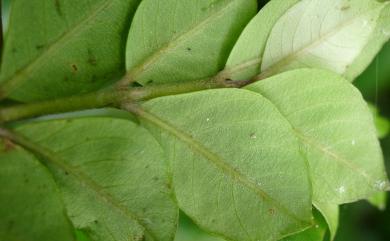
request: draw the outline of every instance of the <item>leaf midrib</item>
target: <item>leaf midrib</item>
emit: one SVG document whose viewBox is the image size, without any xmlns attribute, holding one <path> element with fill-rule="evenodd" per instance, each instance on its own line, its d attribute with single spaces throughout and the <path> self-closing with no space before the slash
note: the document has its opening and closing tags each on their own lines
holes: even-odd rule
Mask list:
<svg viewBox="0 0 390 241">
<path fill-rule="evenodd" d="M 362 176 L 367 182 L 370 186 L 373 186 L 375 182 L 374 182 L 372 178 L 365 173 L 360 167 L 356 165 L 351 161 L 339 155 L 339 154 L 329 150 L 322 144 L 319 142 L 313 139 L 302 133 L 302 131 L 294 127 L 294 131 L 296 135 L 303 143 L 311 146 L 323 153 L 331 158 L 331 159 L 336 160 L 344 166 Z"/>
<path fill-rule="evenodd" d="M 149 67 L 155 63 L 162 57 L 164 57 L 164 53 L 168 52 L 170 49 L 174 49 L 180 44 L 190 38 L 192 35 L 205 26 L 207 27 L 209 22 L 211 22 L 216 19 L 223 15 L 233 4 L 236 4 L 236 0 L 232 0 L 232 1 L 228 3 L 223 7 L 217 11 L 213 13 L 197 24 L 192 25 L 187 31 L 182 32 L 182 33 L 166 43 L 159 48 L 153 53 L 144 59 L 141 63 L 137 65 L 127 72 L 127 76 L 133 80 L 138 81 L 138 77 L 144 73 Z"/>
<path fill-rule="evenodd" d="M 50 56 L 57 52 L 62 46 L 66 42 L 73 38 L 73 36 L 77 36 L 79 32 L 83 30 L 84 26 L 89 22 L 94 20 L 98 14 L 111 5 L 116 1 L 106 0 L 99 4 L 89 13 L 92 13 L 88 15 L 75 25 L 71 28 L 66 31 L 57 39 L 53 42 L 38 56 L 23 67 L 15 72 L 13 76 L 3 81 L 0 86 L 4 91 L 10 91 L 12 92 L 12 88 L 15 88 L 20 85 L 23 80 L 23 77 L 33 72 L 35 68 L 39 67 L 43 60 L 50 59 Z M 9 87 L 11 90 L 8 90 Z"/>
<path fill-rule="evenodd" d="M 159 240 L 143 221 L 138 216 L 134 214 L 124 206 L 109 193 L 105 191 L 100 185 L 91 179 L 86 175 L 84 173 L 77 170 L 73 167 L 69 165 L 60 157 L 50 150 L 23 137 L 18 135 L 14 141 L 33 154 L 36 155 L 38 160 L 42 161 L 43 163 L 48 162 L 65 173 L 68 173 L 68 175 L 72 175 L 82 184 L 86 185 L 79 185 L 85 188 L 89 187 L 89 188 L 98 195 L 95 195 L 105 203 L 115 208 L 126 217 L 127 217 L 143 228 L 145 233 L 155 241 Z"/>
<path fill-rule="evenodd" d="M 285 213 L 286 215 L 302 224 L 312 225 L 311 223 L 305 220 L 301 219 L 285 207 L 270 196 L 264 191 L 258 187 L 258 185 L 254 183 L 248 178 L 241 173 L 236 170 L 228 164 L 225 160 L 203 145 L 196 140 L 191 136 L 185 132 L 175 127 L 167 122 L 156 116 L 139 107 L 135 109 L 130 110 L 137 113 L 139 117 L 152 124 L 171 134 L 188 146 L 192 151 L 202 156 L 223 172 L 235 180 L 254 191 L 258 195 L 265 201 Z"/>
<path fill-rule="evenodd" d="M 298 137 L 299 141 L 305 144 L 312 146 L 326 155 L 333 157 L 332 159 L 339 161 L 339 162 L 353 171 L 355 171 L 360 174 L 363 178 L 365 178 L 367 182 L 370 186 L 374 184 L 374 180 L 363 171 L 362 171 L 360 167 L 353 164 L 353 162 L 340 156 L 340 155 L 334 152 L 327 150 L 325 146 L 321 143 L 314 139 L 313 139 L 305 134 L 304 133 L 301 129 L 296 127 L 296 126 L 287 116 L 281 109 L 279 106 L 274 103 L 271 99 L 266 96 L 263 96 L 273 105 L 289 124 L 293 130 L 294 134 Z M 260 92 L 255 92 L 258 93 Z"/>
<path fill-rule="evenodd" d="M 260 65 L 262 61 L 262 57 L 254 57 L 256 58 L 249 59 L 239 64 L 228 66 L 223 70 L 222 70 L 218 76 L 226 76 L 232 78 L 233 78 L 233 75 L 246 71 L 248 70 L 246 69 L 253 67 L 257 65 Z"/>
<path fill-rule="evenodd" d="M 355 22 L 358 19 L 364 16 L 369 15 L 373 12 L 381 8 L 384 8 L 385 4 L 381 4 L 377 7 L 373 8 L 367 12 L 364 12 L 355 16 L 348 20 L 335 26 L 335 28 L 322 36 L 321 36 L 316 40 L 308 44 L 301 47 L 300 49 L 296 50 L 285 56 L 280 60 L 267 67 L 266 69 L 262 70 L 259 76 L 263 76 L 266 77 L 273 73 L 274 70 L 280 68 L 278 67 L 283 67 L 283 65 L 287 65 L 292 62 L 303 53 L 304 53 L 310 49 L 315 47 L 323 42 L 323 41 L 332 36 L 339 33 L 340 30 Z"/>
</svg>

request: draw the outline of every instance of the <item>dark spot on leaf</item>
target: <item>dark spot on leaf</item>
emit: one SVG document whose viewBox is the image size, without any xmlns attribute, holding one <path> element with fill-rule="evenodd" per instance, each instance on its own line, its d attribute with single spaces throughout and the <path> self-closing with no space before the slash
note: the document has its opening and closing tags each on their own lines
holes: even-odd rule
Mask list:
<svg viewBox="0 0 390 241">
<path fill-rule="evenodd" d="M 12 48 L 11 51 L 12 53 L 16 53 L 17 51 L 17 49 L 16 48 Z"/>
<path fill-rule="evenodd" d="M 77 72 L 78 70 L 78 68 L 76 64 L 73 64 L 71 65 L 73 72 Z"/>
<path fill-rule="evenodd" d="M 88 59 L 87 61 L 90 65 L 95 66 L 97 65 L 97 60 L 95 56 L 92 51 L 93 50 L 88 49 Z"/>
<path fill-rule="evenodd" d="M 131 87 L 143 87 L 143 85 L 141 85 L 141 84 L 137 82 L 133 82 L 131 85 Z"/>
<path fill-rule="evenodd" d="M 146 164 L 145 169 L 148 169 L 149 167 L 149 165 L 147 165 Z"/>
<path fill-rule="evenodd" d="M 225 81 L 226 83 L 233 82 L 233 80 L 229 78 L 226 78 Z"/>
<path fill-rule="evenodd" d="M 11 150 L 15 149 L 16 145 L 11 141 L 7 139 L 4 139 L 4 151 L 6 152 L 13 151 Z"/>
<path fill-rule="evenodd" d="M 187 47 L 187 51 L 191 51 L 192 49 L 189 47 Z"/>
<path fill-rule="evenodd" d="M 69 79 L 66 75 L 64 78 L 64 82 L 68 82 L 69 80 Z"/>
<path fill-rule="evenodd" d="M 39 50 L 40 50 L 46 46 L 43 44 L 39 44 L 41 45 L 36 45 L 36 49 Z"/>
<path fill-rule="evenodd" d="M 256 139 L 257 138 L 256 133 L 251 133 L 250 136 L 251 139 Z"/>
<path fill-rule="evenodd" d="M 98 220 L 94 220 L 94 223 L 97 224 L 98 222 Z"/>
<path fill-rule="evenodd" d="M 350 5 L 345 5 L 340 8 L 341 11 L 345 11 L 349 9 L 350 9 Z"/>
<path fill-rule="evenodd" d="M 275 211 L 276 213 L 275 209 L 272 208 L 271 207 L 268 211 L 270 215 L 273 215 L 271 216 L 275 215 Z"/>
<path fill-rule="evenodd" d="M 142 234 L 139 236 L 135 237 L 135 241 L 144 241 L 145 239 L 145 238 L 143 234 Z"/>
<path fill-rule="evenodd" d="M 169 189 L 173 188 L 172 187 L 171 183 L 169 181 L 167 184 L 166 182 L 166 187 Z"/>
<path fill-rule="evenodd" d="M 54 3 L 57 14 L 62 17 L 63 16 L 63 12 L 62 12 L 60 0 L 54 0 Z"/>
<path fill-rule="evenodd" d="M 158 181 L 160 179 L 157 177 L 153 177 L 153 181 Z"/>
<path fill-rule="evenodd" d="M 65 175 L 69 175 L 69 172 L 67 171 L 64 172 Z"/>
<path fill-rule="evenodd" d="M 149 79 L 151 80 L 148 80 L 146 84 L 151 84 L 155 81 L 153 79 Z"/>
</svg>

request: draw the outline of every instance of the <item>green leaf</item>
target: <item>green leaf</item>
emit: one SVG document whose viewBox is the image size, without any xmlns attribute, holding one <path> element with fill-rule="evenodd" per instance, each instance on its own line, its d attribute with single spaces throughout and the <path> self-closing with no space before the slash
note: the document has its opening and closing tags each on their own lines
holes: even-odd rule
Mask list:
<svg viewBox="0 0 390 241">
<path fill-rule="evenodd" d="M 334 241 L 339 224 L 339 207 L 338 205 L 321 202 L 317 202 L 315 205 L 318 211 L 321 213 L 327 224 L 328 229 L 330 234 L 330 240 Z"/>
<path fill-rule="evenodd" d="M 285 15 L 280 18 L 273 29 L 267 43 L 261 68 L 263 77 L 273 75 L 287 70 L 306 67 L 311 67 L 327 69 L 343 75 L 351 81 L 366 68 L 383 45 L 390 38 L 390 7 L 389 2 L 381 3 L 371 0 L 331 0 L 327 1 L 317 0 L 302 0 L 288 11 Z"/>
<path fill-rule="evenodd" d="M 180 216 L 180 220 L 177 232 L 175 237 L 175 241 L 224 241 L 224 239 L 215 236 L 209 235 L 211 234 L 206 233 L 194 224 L 185 214 L 181 213 Z"/>
<path fill-rule="evenodd" d="M 19 127 L 16 130 L 30 140 L 31 149 L 43 156 L 55 176 L 57 182 L 63 192 L 68 214 L 76 228 L 83 230 L 94 240 L 108 241 L 147 240 L 157 240 L 166 241 L 173 240 L 177 222 L 178 210 L 173 200 L 172 194 L 162 151 L 158 144 L 146 130 L 127 120 L 107 118 L 83 118 L 81 119 L 59 120 L 33 123 Z"/>
<path fill-rule="evenodd" d="M 69 241 L 74 240 L 72 227 L 66 217 L 63 204 L 58 190 L 52 177 L 46 168 L 40 164 L 38 160 L 31 154 L 7 140 L 0 140 L 0 240 L 8 241 L 51 241 L 55 240 L 62 241 Z"/>
<path fill-rule="evenodd" d="M 381 192 L 377 193 L 368 199 L 369 203 L 380 210 L 384 211 L 386 209 L 387 197 L 387 193 L 385 192 Z"/>
<path fill-rule="evenodd" d="M 77 241 L 90 241 L 89 237 L 83 232 L 80 230 L 76 230 L 76 237 Z"/>
<path fill-rule="evenodd" d="M 380 139 L 384 138 L 389 134 L 390 130 L 390 122 L 389 120 L 378 115 L 374 117 L 375 125 L 377 129 L 377 134 Z"/>
<path fill-rule="evenodd" d="M 6 39 L 0 77 L 0 96 L 9 95 L 14 99 L 24 101 L 38 100 L 71 95 L 98 89 L 124 74 L 124 55 L 125 41 L 131 18 L 140 0 L 123 0 L 119 1 L 105 0 L 42 0 L 38 1 L 24 0 L 12 1 L 9 30 Z"/>
<path fill-rule="evenodd" d="M 314 214 L 315 219 L 314 222 L 314 226 L 302 232 L 283 239 L 282 241 L 324 241 L 325 236 L 328 228 L 325 220 L 318 211 L 315 211 Z"/>
<path fill-rule="evenodd" d="M 137 11 L 130 30 L 126 53 L 127 70 L 129 78 L 142 84 L 196 80 L 212 76 L 222 69 L 230 51 L 243 28 L 256 12 L 256 0 L 203 0 L 199 1 L 187 0 L 166 0 L 162 1 L 144 0 Z"/>
<path fill-rule="evenodd" d="M 369 107 L 373 115 L 374 121 L 376 127 L 378 139 L 379 138 L 381 139 L 384 138 L 389 134 L 390 130 L 390 121 L 387 119 L 381 116 L 377 107 L 371 104 L 369 104 Z"/>
<path fill-rule="evenodd" d="M 225 70 L 223 71 L 226 76 L 231 79 L 238 80 L 250 79 L 260 73 L 261 61 L 269 35 L 273 27 L 278 20 L 288 9 L 300 0 L 273 0 L 263 7 L 260 11 L 250 22 L 246 27 L 240 36 L 233 49 L 226 64 Z"/>
<path fill-rule="evenodd" d="M 142 118 L 142 122 L 155 136 L 163 147 L 168 156 L 173 177 L 173 184 L 179 207 L 203 229 L 231 240 L 276 240 L 302 230 L 311 225 L 311 191 L 306 162 L 299 150 L 298 142 L 289 124 L 280 114 L 277 109 L 259 94 L 245 90 L 233 89 L 219 89 L 159 98 L 146 102 L 143 106 L 145 110 L 139 109 L 133 110 Z"/>
<path fill-rule="evenodd" d="M 350 202 L 369 197 L 377 192 L 386 190 L 390 187 L 385 170 L 381 149 L 377 138 L 372 116 L 366 103 L 359 92 L 352 85 L 336 74 L 321 70 L 302 69 L 287 72 L 251 85 L 247 88 L 262 94 L 274 104 L 291 124 L 300 140 L 304 144 L 311 171 L 314 196 L 314 203 L 329 203 L 338 204 Z"/>
</svg>

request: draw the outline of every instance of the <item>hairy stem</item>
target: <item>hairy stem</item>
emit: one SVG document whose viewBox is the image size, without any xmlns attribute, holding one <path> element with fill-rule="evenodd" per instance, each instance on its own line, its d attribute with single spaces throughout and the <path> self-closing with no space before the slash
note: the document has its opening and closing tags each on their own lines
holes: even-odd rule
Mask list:
<svg viewBox="0 0 390 241">
<path fill-rule="evenodd" d="M 32 117 L 81 110 L 96 108 L 109 107 L 107 106 L 120 107 L 126 103 L 134 103 L 158 97 L 191 92 L 208 89 L 223 88 L 240 88 L 248 83 L 245 81 L 225 81 L 210 79 L 197 81 L 171 84 L 165 84 L 127 89 L 110 89 L 91 93 L 83 95 L 63 98 L 53 100 L 43 101 L 17 105 L 8 107 L 0 108 L 0 123 L 8 122 Z"/>
</svg>

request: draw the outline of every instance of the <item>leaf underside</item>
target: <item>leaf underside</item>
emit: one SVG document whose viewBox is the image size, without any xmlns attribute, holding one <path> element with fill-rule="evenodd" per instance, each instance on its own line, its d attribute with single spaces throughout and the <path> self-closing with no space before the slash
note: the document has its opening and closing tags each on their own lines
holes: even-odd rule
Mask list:
<svg viewBox="0 0 390 241">
<path fill-rule="evenodd" d="M 143 85 L 155 83 L 181 82 L 220 77 L 237 80 L 264 79 L 242 89 L 217 89 L 157 98 L 133 105 L 124 105 L 139 116 L 139 123 L 134 116 L 107 110 L 84 113 L 80 112 L 42 118 L 12 125 L 16 135 L 22 138 L 21 147 L 6 139 L 0 139 L 0 207 L 8 207 L 0 209 L 0 239 L 15 241 L 23 240 L 30 241 L 75 240 L 74 229 L 95 241 L 170 241 L 175 238 L 179 208 L 204 230 L 229 240 L 245 241 L 260 240 L 304 241 L 323 241 L 327 234 L 333 241 L 338 225 L 338 205 L 364 199 L 383 209 L 385 202 L 385 194 L 390 188 L 374 123 L 386 134 L 388 123 L 379 118 L 374 119 L 360 93 L 346 79 L 351 81 L 364 70 L 390 36 L 390 3 L 367 0 L 272 0 L 244 27 L 256 13 L 257 0 L 142 0 L 109 1 L 105 0 L 18 0 L 12 2 L 9 31 L 6 36 L 0 75 L 0 100 L 6 97 L 25 102 L 75 95 L 100 89 L 125 76 L 125 80 Z M 128 35 L 131 19 L 140 1 L 139 5 Z"/>
<path fill-rule="evenodd" d="M 134 240 L 156 240 L 167 241 L 173 239 L 177 222 L 178 210 L 173 200 L 170 184 L 165 166 L 164 156 L 157 142 L 141 127 L 127 120 L 95 117 L 97 118 L 87 118 L 39 122 L 18 127 L 16 131 L 22 134 L 37 146 L 35 151 L 40 153 L 46 161 L 63 193 L 68 214 L 75 227 L 86 231 L 93 240 L 109 241 Z"/>
<path fill-rule="evenodd" d="M 283 239 L 280 241 L 325 241 L 324 239 L 326 235 L 327 229 L 328 229 L 326 221 L 324 219 L 318 211 L 314 211 L 314 218 L 315 216 L 313 227 L 310 228 L 302 232 Z"/>
<path fill-rule="evenodd" d="M 19 240 L 30 241 L 51 241 L 55 240 L 62 241 L 70 241 L 74 240 L 72 228 L 65 214 L 59 190 L 57 188 L 51 175 L 46 168 L 40 164 L 36 157 L 17 146 L 8 140 L 0 140 L 0 235 L 0 240 L 19 241 Z"/>
<path fill-rule="evenodd" d="M 225 237 L 230 240 L 276 240 L 304 229 L 311 224 L 311 193 L 306 162 L 299 151 L 299 145 L 289 124 L 270 103 L 258 94 L 244 90 L 232 89 L 222 89 L 205 91 L 175 96 L 157 98 L 144 104 L 145 111 L 140 114 L 144 124 L 153 133 L 165 150 L 169 160 L 175 194 L 180 208 L 202 228 Z"/>
<path fill-rule="evenodd" d="M 250 79 L 260 73 L 261 64 L 264 51 L 271 31 L 278 19 L 290 8 L 300 0 L 272 0 L 260 10 L 260 11 L 249 23 L 245 28 L 231 51 L 224 70 L 224 74 L 231 79 L 240 80 Z"/>
<path fill-rule="evenodd" d="M 310 67 L 327 69 L 342 75 L 352 81 L 366 68 L 382 46 L 390 38 L 390 6 L 388 2 L 382 3 L 370 0 L 351 1 L 347 0 L 332 0 L 328 1 L 316 0 L 302 0 L 294 6 L 284 15 L 280 18 L 272 30 L 263 57 L 261 69 L 265 76 L 282 72 L 291 69 Z"/>
<path fill-rule="evenodd" d="M 6 37 L 0 77 L 0 96 L 9 95 L 14 99 L 22 101 L 40 100 L 83 93 L 97 89 L 122 76 L 125 72 L 124 51 L 127 33 L 132 16 L 140 0 L 96 0 L 92 1 L 84 0 L 41 0 L 37 1 L 25 0 L 12 1 L 10 17 L 10 25 Z"/>
<path fill-rule="evenodd" d="M 188 0 L 166 0 L 162 1 L 144 0 L 137 11 L 130 29 L 126 53 L 126 64 L 129 78 L 142 84 L 174 82 L 196 80 L 212 76 L 222 69 L 230 51 L 244 26 L 255 15 L 257 2 L 253 0 L 222 0 L 216 1 L 202 0 L 198 1 Z"/>
<path fill-rule="evenodd" d="M 338 204 L 356 201 L 360 199 L 371 197 L 374 193 L 388 189 L 389 184 L 385 170 L 381 149 L 377 138 L 372 116 L 366 103 L 359 92 L 349 83 L 337 75 L 323 70 L 303 69 L 284 73 L 248 86 L 248 89 L 262 94 L 275 105 L 294 128 L 294 132 L 304 146 L 310 166 L 313 186 L 314 203 L 331 203 Z"/>
</svg>

